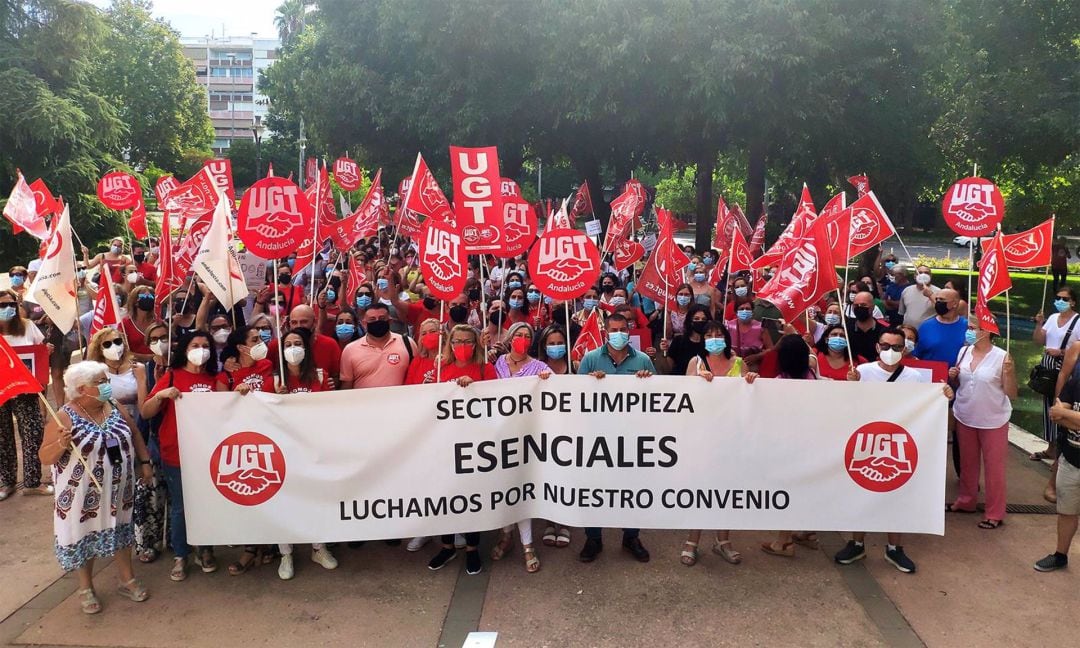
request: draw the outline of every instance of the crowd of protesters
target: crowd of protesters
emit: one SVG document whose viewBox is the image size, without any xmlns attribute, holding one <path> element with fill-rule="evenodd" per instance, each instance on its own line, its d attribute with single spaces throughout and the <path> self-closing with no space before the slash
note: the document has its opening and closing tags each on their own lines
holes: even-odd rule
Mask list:
<svg viewBox="0 0 1080 648">
<path fill-rule="evenodd" d="M 931 268 L 905 266 L 890 255 L 883 256 L 874 275 L 861 277 L 809 309 L 799 322 L 784 322 L 774 306 L 755 297 L 754 275 L 742 272 L 714 284 L 708 280 L 720 253 L 695 254 L 670 310 L 635 292 L 635 272 L 606 266 L 597 284 L 572 304 L 545 297 L 528 276 L 526 259 L 470 260 L 465 290 L 444 304 L 429 293 L 409 242 L 382 237 L 360 242 L 350 253 L 368 279 L 359 286 L 348 286 L 348 259 L 326 247 L 307 268 L 295 268 L 295 256 L 267 266 L 266 285 L 243 306 L 225 310 L 196 277 L 169 298 L 164 322 L 154 313 L 155 243 L 127 251 L 121 238 L 95 257 L 84 249 L 77 277 L 82 316 L 79 329 L 62 336 L 24 295 L 34 267 L 11 268 L 11 289 L 0 291 L 0 331 L 11 345 L 47 344 L 61 424 L 45 421 L 34 397 L 15 397 L 0 408 L 0 501 L 13 494 L 17 481 L 14 425 L 18 425 L 23 454 L 52 466 L 52 485 L 42 481 L 37 461 L 24 461 L 23 492 L 55 496 L 56 553 L 64 570 L 78 570 L 83 612 L 102 610 L 91 580 L 94 557 L 121 555 L 119 592 L 137 602 L 149 595 L 131 571 L 131 555 L 149 564 L 171 549 L 170 579 L 183 582 L 193 566 L 206 573 L 219 570 L 213 547 L 191 547 L 187 542 L 174 402 L 186 393 L 217 391 L 299 393 L 443 382 L 469 383 L 534 376 L 550 381 L 570 372 L 595 376 L 672 374 L 707 380 L 837 380 L 898 383 L 927 381 L 926 374 L 905 368 L 904 358 L 941 361 L 949 367 L 944 396 L 950 399 L 958 457 L 959 491 L 947 511 L 975 511 L 982 470 L 987 509 L 977 526 L 992 531 L 1005 522 L 1007 429 L 1018 381 L 1013 360 L 967 312 L 968 305 L 950 285 L 936 286 Z M 1056 395 L 1046 399 L 1047 457 L 1058 458 L 1047 495 L 1056 499 L 1060 515 L 1057 551 L 1035 565 L 1042 571 L 1064 567 L 1080 509 L 1080 336 L 1075 291 L 1063 285 L 1055 296 L 1053 317 L 1039 320 L 1034 340 L 1046 345 L 1044 364 L 1061 372 Z M 460 534 L 440 537 L 428 567 L 437 571 L 463 552 L 467 574 L 483 570 L 479 531 L 462 529 Z M 542 568 L 531 519 L 500 529 L 490 559 L 503 560 L 520 544 L 526 572 Z M 226 571 L 237 577 L 256 565 L 277 563 L 280 579 L 295 577 L 292 545 L 246 546 Z M 124 313 L 121 324 L 90 334 L 91 306 L 104 271 L 112 275 Z M 796 545 L 815 548 L 818 536 L 811 530 L 786 530 L 760 548 L 770 556 L 793 557 Z M 571 362 L 571 349 L 592 312 L 599 311 L 605 342 L 578 362 Z M 883 558 L 903 573 L 917 571 L 898 534 L 889 534 Z M 541 522 L 540 544 L 554 549 L 571 545 L 572 531 L 555 520 Z M 711 552 L 733 565 L 743 561 L 727 530 L 715 530 Z M 672 556 L 688 567 L 697 564 L 702 530 L 692 530 Z M 845 566 L 865 557 L 865 534 L 856 532 L 834 558 Z M 601 528 L 586 528 L 579 560 L 593 562 L 603 550 Z M 651 559 L 636 529 L 622 529 L 622 547 L 639 562 Z M 312 562 L 334 570 L 344 546 L 313 544 Z M 96 468 L 88 470 L 65 448 L 76 440 Z M 430 538 L 408 538 L 406 551 L 421 551 Z M 70 365 L 72 352 L 81 348 L 86 361 Z M 93 497 L 92 476 L 100 482 L 102 497 Z"/>
</svg>

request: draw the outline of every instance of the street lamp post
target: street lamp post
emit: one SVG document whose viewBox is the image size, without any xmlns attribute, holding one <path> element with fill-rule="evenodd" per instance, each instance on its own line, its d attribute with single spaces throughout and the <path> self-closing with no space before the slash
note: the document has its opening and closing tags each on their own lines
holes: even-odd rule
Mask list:
<svg viewBox="0 0 1080 648">
<path fill-rule="evenodd" d="M 251 129 L 254 137 L 256 158 L 256 168 L 255 181 L 261 180 L 261 140 L 265 127 L 262 123 L 262 115 L 254 115 L 254 125 Z"/>
</svg>

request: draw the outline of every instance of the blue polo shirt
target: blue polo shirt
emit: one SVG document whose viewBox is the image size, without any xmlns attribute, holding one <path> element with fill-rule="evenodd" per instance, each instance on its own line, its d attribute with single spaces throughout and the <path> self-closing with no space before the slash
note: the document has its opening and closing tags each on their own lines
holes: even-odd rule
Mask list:
<svg viewBox="0 0 1080 648">
<path fill-rule="evenodd" d="M 652 361 L 646 354 L 638 352 L 628 345 L 626 349 L 628 354 L 617 366 L 610 355 L 608 345 L 605 344 L 599 348 L 587 353 L 579 364 L 577 373 L 585 375 L 596 371 L 601 371 L 609 375 L 635 375 L 638 371 L 645 370 L 656 373 L 655 367 Z"/>
<path fill-rule="evenodd" d="M 955 363 L 959 353 L 965 342 L 965 336 L 967 328 L 967 318 L 961 317 L 951 324 L 941 323 L 936 316 L 922 323 L 917 330 L 919 339 L 914 352 L 915 356 L 921 360 L 946 362 L 951 368 Z"/>
</svg>

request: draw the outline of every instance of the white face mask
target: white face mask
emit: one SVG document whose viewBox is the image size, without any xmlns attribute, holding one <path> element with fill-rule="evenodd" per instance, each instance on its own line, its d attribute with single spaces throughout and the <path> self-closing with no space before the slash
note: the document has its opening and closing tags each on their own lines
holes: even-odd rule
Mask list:
<svg viewBox="0 0 1080 648">
<path fill-rule="evenodd" d="M 167 348 L 166 345 L 166 341 L 161 340 L 153 342 L 149 345 L 151 350 L 155 355 L 159 356 L 164 357 Z"/>
<path fill-rule="evenodd" d="M 196 366 L 201 366 L 207 362 L 210 356 L 210 351 L 209 349 L 198 347 L 200 348 L 193 348 L 188 350 L 186 355 L 187 361 Z"/>
<path fill-rule="evenodd" d="M 916 276 L 916 282 L 921 285 L 926 285 L 930 284 L 931 278 L 930 274 L 921 273 Z"/>
<path fill-rule="evenodd" d="M 137 282 L 139 278 L 139 274 L 136 272 L 131 272 L 126 275 L 127 282 L 133 284 Z"/>
<path fill-rule="evenodd" d="M 915 342 L 909 339 L 905 340 L 905 349 L 908 354 L 913 353 L 915 349 Z"/>
<path fill-rule="evenodd" d="M 885 364 L 891 366 L 895 365 L 900 362 L 902 356 L 902 352 L 888 349 L 879 353 L 880 360 Z"/>
<path fill-rule="evenodd" d="M 298 365 L 305 359 L 305 349 L 302 347 L 294 346 L 283 349 L 284 357 L 287 363 L 291 365 Z"/>
<path fill-rule="evenodd" d="M 268 350 L 267 345 L 261 341 L 251 347 L 250 346 L 249 354 L 252 359 L 256 361 L 262 360 L 267 356 Z"/>
<path fill-rule="evenodd" d="M 232 330 L 226 329 L 220 329 L 212 333 L 213 340 L 219 344 L 225 344 Z"/>
<path fill-rule="evenodd" d="M 124 347 L 122 343 L 114 343 L 108 348 L 102 348 L 103 355 L 109 360 L 116 361 L 120 360 L 124 353 Z"/>
</svg>

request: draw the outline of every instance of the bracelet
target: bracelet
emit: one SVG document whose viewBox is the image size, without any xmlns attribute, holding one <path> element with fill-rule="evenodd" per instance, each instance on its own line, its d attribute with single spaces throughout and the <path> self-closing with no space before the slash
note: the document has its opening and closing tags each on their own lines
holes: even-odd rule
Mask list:
<svg viewBox="0 0 1080 648">
<path fill-rule="evenodd" d="M 141 465 L 149 465 L 152 463 L 151 460 L 147 459 L 139 459 L 138 462 Z"/>
</svg>

